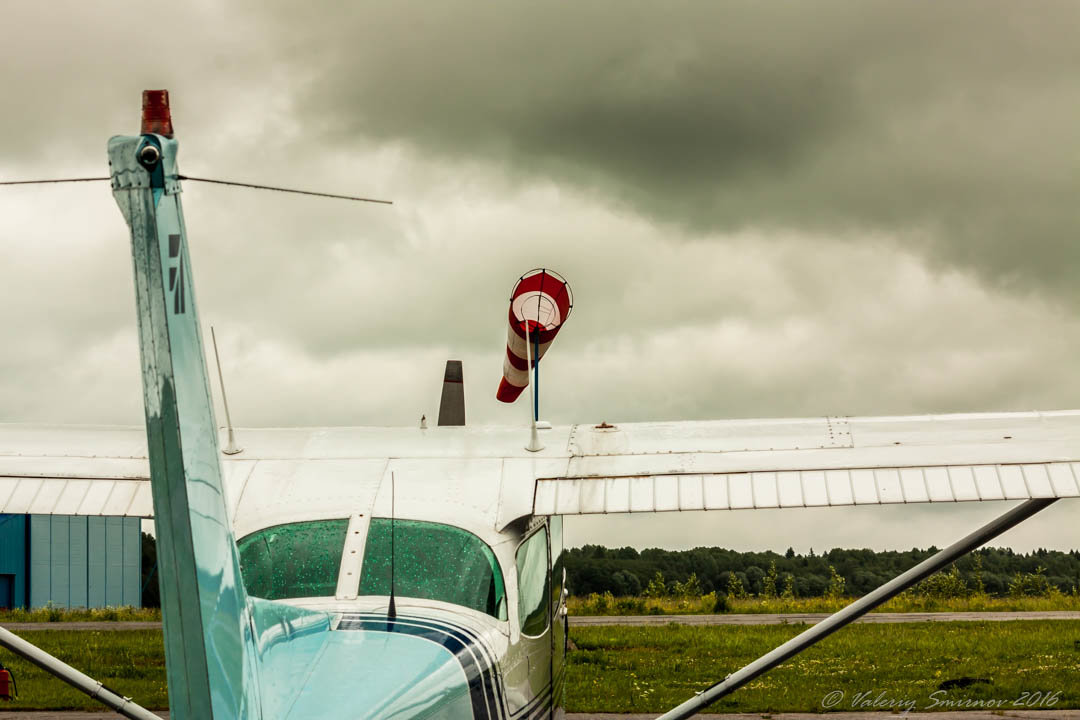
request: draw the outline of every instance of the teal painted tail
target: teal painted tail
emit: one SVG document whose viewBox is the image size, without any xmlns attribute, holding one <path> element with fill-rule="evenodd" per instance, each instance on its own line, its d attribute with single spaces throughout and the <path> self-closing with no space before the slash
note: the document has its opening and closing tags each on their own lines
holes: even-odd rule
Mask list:
<svg viewBox="0 0 1080 720">
<path fill-rule="evenodd" d="M 171 717 L 175 720 L 261 719 L 255 640 L 250 607 L 241 578 L 238 554 L 225 499 L 217 433 L 194 291 L 177 174 L 177 141 L 160 135 L 146 134 L 132 137 L 113 137 L 108 146 L 113 194 L 131 230 L 146 420 L 158 554 Z"/>
</svg>

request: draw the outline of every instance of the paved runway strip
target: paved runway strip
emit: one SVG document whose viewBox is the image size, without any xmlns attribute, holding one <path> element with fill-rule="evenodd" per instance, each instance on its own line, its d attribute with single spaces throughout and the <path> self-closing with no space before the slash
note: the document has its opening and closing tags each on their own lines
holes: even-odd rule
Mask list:
<svg viewBox="0 0 1080 720">
<path fill-rule="evenodd" d="M 703 714 L 695 716 L 704 720 L 821 720 L 892 720 L 904 717 L 911 717 L 923 720 L 1080 720 L 1080 710 L 1035 710 L 986 712 L 980 711 L 915 713 L 909 716 L 883 712 L 838 712 L 825 715 L 806 713 L 759 714 L 755 713 L 723 714 Z M 0 720 L 114 720 L 120 716 L 112 713 L 57 712 L 0 712 Z M 566 720 L 655 720 L 656 714 L 566 714 Z M 166 720 L 169 716 L 167 712 L 158 712 L 159 716 Z"/>
</svg>

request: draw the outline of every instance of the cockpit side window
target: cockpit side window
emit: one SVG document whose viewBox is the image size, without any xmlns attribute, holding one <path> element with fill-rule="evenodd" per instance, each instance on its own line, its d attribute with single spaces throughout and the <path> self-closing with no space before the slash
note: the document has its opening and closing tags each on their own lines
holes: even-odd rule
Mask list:
<svg viewBox="0 0 1080 720">
<path fill-rule="evenodd" d="M 257 531 L 237 541 L 242 577 L 249 595 L 271 600 L 308 597 L 323 597 L 335 595 L 349 519 L 335 519 L 277 525 Z"/>
<path fill-rule="evenodd" d="M 502 620 L 507 619 L 507 613 L 503 577 L 493 552 L 479 537 L 461 528 L 431 522 L 382 518 L 372 518 L 365 548 L 359 591 L 359 595 L 390 595 L 391 547 L 394 559 L 394 591 L 396 596 L 436 600 L 471 608 Z"/>
<path fill-rule="evenodd" d="M 548 627 L 549 613 L 548 603 L 550 591 L 548 569 L 548 536 L 546 526 L 526 540 L 517 550 L 516 565 L 518 577 L 518 607 L 520 627 L 523 634 L 534 637 L 542 635 Z"/>
</svg>

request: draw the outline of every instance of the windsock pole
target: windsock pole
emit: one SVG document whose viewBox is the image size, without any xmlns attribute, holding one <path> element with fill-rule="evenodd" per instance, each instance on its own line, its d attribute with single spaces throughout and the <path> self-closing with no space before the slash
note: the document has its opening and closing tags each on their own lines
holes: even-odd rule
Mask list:
<svg viewBox="0 0 1080 720">
<path fill-rule="evenodd" d="M 539 421 L 539 390 L 538 381 L 539 359 L 539 336 L 537 333 L 533 351 L 536 358 L 532 372 L 532 380 L 534 399 L 534 424 Z M 546 271 L 542 271 L 541 278 L 540 292 L 537 296 L 537 318 L 539 319 L 541 315 L 541 301 L 544 283 L 543 281 L 546 276 Z M 528 334 L 526 339 L 528 342 Z"/>
<path fill-rule="evenodd" d="M 534 354 L 537 358 L 534 365 L 533 374 L 534 406 L 534 420 L 539 423 L 539 386 L 538 382 L 539 366 L 539 336 L 537 333 L 533 350 Z"/>
<path fill-rule="evenodd" d="M 530 441 L 525 450 L 532 452 L 537 452 L 545 448 L 539 439 L 537 424 L 538 401 L 537 386 L 537 364 L 533 364 L 533 351 L 530 333 L 530 326 L 528 321 L 525 322 L 527 363 L 532 374 L 532 382 L 534 390 L 534 396 L 535 400 L 530 409 L 531 430 Z"/>
</svg>

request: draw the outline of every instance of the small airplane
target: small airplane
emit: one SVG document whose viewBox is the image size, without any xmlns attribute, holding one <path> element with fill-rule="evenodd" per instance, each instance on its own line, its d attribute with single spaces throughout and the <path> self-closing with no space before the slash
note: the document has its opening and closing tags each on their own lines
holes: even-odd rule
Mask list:
<svg viewBox="0 0 1080 720">
<path fill-rule="evenodd" d="M 534 404 L 531 428 L 466 426 L 460 363 L 447 364 L 438 426 L 242 430 L 240 449 L 230 421 L 221 429 L 215 418 L 181 203 L 181 181 L 167 92 L 145 92 L 141 134 L 108 140 L 111 189 L 131 232 L 146 428 L 0 426 L 0 512 L 154 517 L 156 528 L 170 707 L 173 720 L 379 719 L 530 720 L 562 718 L 567 643 L 566 583 L 562 563 L 562 517 L 596 513 L 639 513 L 970 501 L 1024 501 L 993 521 L 663 715 L 664 720 L 688 717 L 1061 498 L 1080 497 L 1080 411 L 889 417 L 738 420 L 545 427 L 536 417 L 537 365 L 574 306 L 568 284 L 547 270 L 522 276 L 511 299 L 506 360 L 498 397 L 511 402 L 531 384 Z M 146 720 L 154 715 L 1 628 L 0 642 L 128 717 Z"/>
</svg>

